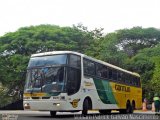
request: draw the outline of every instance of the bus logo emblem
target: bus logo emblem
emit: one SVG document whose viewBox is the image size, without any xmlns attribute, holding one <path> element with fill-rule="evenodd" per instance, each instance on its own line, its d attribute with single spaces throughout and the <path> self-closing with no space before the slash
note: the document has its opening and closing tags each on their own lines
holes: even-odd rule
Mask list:
<svg viewBox="0 0 160 120">
<path fill-rule="evenodd" d="M 78 101 L 79 103 L 80 99 L 75 99 L 71 102 L 69 103 L 71 103 L 73 108 L 76 108 L 78 105 Z"/>
</svg>

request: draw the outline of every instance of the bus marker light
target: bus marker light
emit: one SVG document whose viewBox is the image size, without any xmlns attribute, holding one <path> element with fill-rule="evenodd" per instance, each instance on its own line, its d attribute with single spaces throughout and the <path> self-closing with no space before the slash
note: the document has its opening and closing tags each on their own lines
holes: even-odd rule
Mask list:
<svg viewBox="0 0 160 120">
<path fill-rule="evenodd" d="M 58 106 L 60 106 L 60 103 L 53 103 L 53 105 Z"/>
</svg>

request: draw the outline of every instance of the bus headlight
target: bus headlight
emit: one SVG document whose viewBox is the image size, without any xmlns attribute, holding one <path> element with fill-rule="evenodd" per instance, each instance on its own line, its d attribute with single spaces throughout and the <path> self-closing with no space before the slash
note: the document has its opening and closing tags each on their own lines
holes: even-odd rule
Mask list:
<svg viewBox="0 0 160 120">
<path fill-rule="evenodd" d="M 57 106 L 60 106 L 60 103 L 57 103 Z"/>
</svg>

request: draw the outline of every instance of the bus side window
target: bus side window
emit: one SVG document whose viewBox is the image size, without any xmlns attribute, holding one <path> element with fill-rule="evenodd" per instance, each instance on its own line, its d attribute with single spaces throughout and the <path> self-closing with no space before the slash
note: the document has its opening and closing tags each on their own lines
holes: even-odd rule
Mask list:
<svg viewBox="0 0 160 120">
<path fill-rule="evenodd" d="M 125 84 L 129 85 L 127 84 L 131 83 L 128 81 L 130 81 L 130 77 L 129 77 L 128 73 L 125 73 Z"/>
<path fill-rule="evenodd" d="M 137 81 L 135 76 L 133 76 L 132 83 L 132 85 L 137 86 Z"/>
<path fill-rule="evenodd" d="M 135 86 L 140 87 L 140 78 L 138 77 L 135 78 L 136 84 L 137 85 Z"/>
<path fill-rule="evenodd" d="M 112 72 L 112 77 L 114 81 L 117 81 L 117 70 L 114 69 Z"/>
<path fill-rule="evenodd" d="M 106 66 L 100 64 L 96 64 L 96 76 L 103 78 L 108 78 L 108 71 Z"/>
<path fill-rule="evenodd" d="M 103 66 L 102 73 L 102 77 L 104 78 L 108 78 L 108 70 L 106 66 Z"/>
<path fill-rule="evenodd" d="M 122 79 L 123 73 L 119 71 L 118 74 L 118 81 L 121 82 L 122 82 Z"/>
<path fill-rule="evenodd" d="M 130 85 L 134 85 L 132 86 L 136 85 L 133 83 L 135 83 L 134 78 L 135 77 L 130 75 Z"/>
<path fill-rule="evenodd" d="M 80 68 L 81 66 L 81 60 L 80 56 L 74 55 L 71 54 L 70 57 L 69 64 L 70 66 Z"/>
<path fill-rule="evenodd" d="M 84 59 L 83 63 L 84 67 L 84 74 L 95 75 L 95 63 L 89 60 L 85 59 Z"/>
<path fill-rule="evenodd" d="M 131 85 L 131 80 L 132 82 L 130 74 L 127 74 L 127 85 Z"/>
<path fill-rule="evenodd" d="M 81 71 L 78 69 L 72 68 L 68 68 L 67 71 L 68 75 L 67 82 L 67 91 L 68 95 L 71 95 L 76 93 L 76 91 L 77 93 L 80 87 L 81 75 Z"/>
<path fill-rule="evenodd" d="M 125 79 L 126 79 L 125 75 L 126 75 L 123 71 L 122 73 L 122 83 L 125 83 Z"/>
<path fill-rule="evenodd" d="M 109 72 L 109 79 L 112 79 L 113 74 L 112 69 L 109 68 L 108 70 Z"/>
</svg>

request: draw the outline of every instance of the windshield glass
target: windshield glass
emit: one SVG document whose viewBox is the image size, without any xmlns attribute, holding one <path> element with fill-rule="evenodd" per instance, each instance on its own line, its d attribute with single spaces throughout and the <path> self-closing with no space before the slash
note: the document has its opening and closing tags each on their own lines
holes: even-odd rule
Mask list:
<svg viewBox="0 0 160 120">
<path fill-rule="evenodd" d="M 52 93 L 56 92 L 60 92 L 64 91 L 65 82 L 64 77 L 65 79 L 64 71 L 65 67 L 61 67 L 63 66 L 59 67 L 46 67 L 40 68 L 28 69 L 27 74 L 25 90 L 25 92 L 31 92 L 29 93 L 36 92 L 44 92 L 52 94 Z"/>
<path fill-rule="evenodd" d="M 67 55 L 66 54 L 64 55 L 59 55 L 47 56 L 33 57 L 30 59 L 28 67 L 43 66 L 59 65 L 67 64 L 66 63 Z"/>
<path fill-rule="evenodd" d="M 81 77 L 81 57 L 77 55 L 71 54 L 62 54 L 64 55 L 45 56 L 37 57 L 33 57 L 31 58 L 28 66 L 26 78 L 26 82 L 24 90 L 25 93 L 31 93 L 44 92 L 51 96 L 55 96 L 63 92 L 63 93 L 67 93 L 69 95 L 75 94 L 80 89 Z"/>
</svg>

